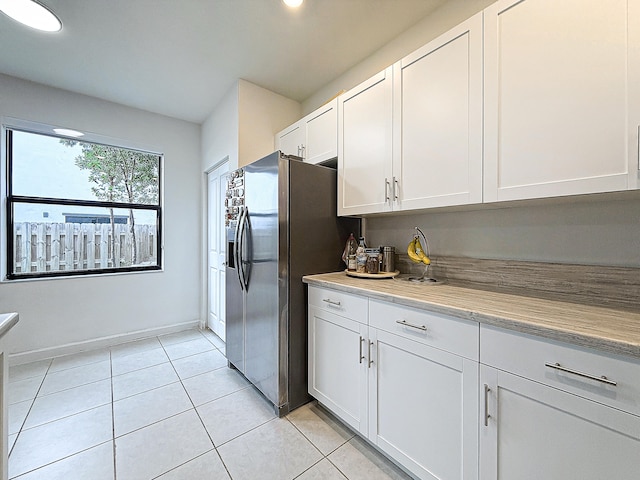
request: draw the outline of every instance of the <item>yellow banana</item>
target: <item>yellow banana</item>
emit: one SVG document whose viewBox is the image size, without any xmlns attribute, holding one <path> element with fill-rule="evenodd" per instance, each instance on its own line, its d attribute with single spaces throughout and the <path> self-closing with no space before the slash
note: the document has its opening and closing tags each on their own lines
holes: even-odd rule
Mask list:
<svg viewBox="0 0 640 480">
<path fill-rule="evenodd" d="M 416 243 L 417 237 L 414 237 L 412 241 L 409 244 L 407 249 L 407 253 L 410 259 L 415 262 L 417 263 L 421 263 L 422 262 L 422 258 L 417 254 L 417 247 Z"/>
<path fill-rule="evenodd" d="M 427 265 L 429 265 L 431 262 L 428 256 L 425 254 L 418 236 L 416 236 L 413 243 L 415 244 L 415 253 L 419 260 L 418 261 L 423 263 Z"/>
</svg>

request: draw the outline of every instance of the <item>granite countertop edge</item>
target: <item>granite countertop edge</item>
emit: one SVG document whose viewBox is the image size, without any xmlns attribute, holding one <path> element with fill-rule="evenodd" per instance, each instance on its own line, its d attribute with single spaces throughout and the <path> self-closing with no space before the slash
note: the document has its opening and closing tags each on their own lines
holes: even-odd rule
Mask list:
<svg viewBox="0 0 640 480">
<path fill-rule="evenodd" d="M 640 313 L 516 295 L 475 289 L 446 284 L 440 285 L 418 285 L 397 279 L 380 279 L 366 280 L 349 277 L 343 272 L 303 276 L 303 282 L 311 285 L 330 288 L 379 300 L 473 321 L 522 333 L 618 355 L 633 357 L 640 361 Z"/>
</svg>

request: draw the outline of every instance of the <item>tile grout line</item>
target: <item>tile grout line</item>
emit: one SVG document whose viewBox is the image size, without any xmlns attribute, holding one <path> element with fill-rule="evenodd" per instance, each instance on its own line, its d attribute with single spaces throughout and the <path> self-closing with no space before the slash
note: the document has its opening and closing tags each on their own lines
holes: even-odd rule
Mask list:
<svg viewBox="0 0 640 480">
<path fill-rule="evenodd" d="M 29 430 L 37 427 L 32 427 L 28 429 L 23 428 L 32 409 L 34 405 L 40 391 L 45 381 L 47 376 L 50 372 L 50 369 L 54 359 L 50 359 L 50 363 L 47 369 L 34 398 L 31 406 L 27 414 L 19 431 L 15 441 L 8 456 L 9 457 L 14 448 L 17 443 L 19 437 L 23 430 Z M 74 453 L 61 458 L 55 460 L 22 473 L 17 476 L 10 478 L 13 479 L 18 479 L 23 476 L 36 471 L 40 469 L 56 463 L 84 452 L 103 444 L 107 443 L 107 441 L 84 449 Z M 45 425 L 53 422 L 46 422 L 45 424 L 37 425 L 40 426 Z M 49 394 L 39 397 L 42 398 L 48 396 Z M 86 385 L 97 382 L 92 382 L 83 385 Z M 61 418 L 67 418 L 72 415 L 67 416 Z"/>
<path fill-rule="evenodd" d="M 39 393 L 45 381 L 47 375 L 52 364 L 52 359 L 47 368 L 33 399 L 29 408 L 19 429 L 15 440 L 7 456 L 9 458 L 15 447 L 18 441 L 26 423 L 28 417 L 32 410 Z"/>
<path fill-rule="evenodd" d="M 110 440 L 105 441 L 97 444 L 83 449 L 60 458 L 56 459 L 27 471 L 24 472 L 14 477 L 11 477 L 10 480 L 17 480 L 26 475 L 37 471 L 41 469 L 57 463 L 75 456 L 83 453 L 94 448 L 107 444 Z"/>
<path fill-rule="evenodd" d="M 113 379 L 113 374 L 112 353 L 109 349 L 110 370 L 111 398 L 112 434 L 112 436 L 111 443 L 112 441 L 113 464 L 113 474 L 114 480 L 117 480 L 117 466 L 116 459 L 117 451 L 116 453 L 115 430 L 115 415 L 114 402 Z"/>
<path fill-rule="evenodd" d="M 225 470 L 231 480 L 231 475 L 214 442 L 201 417 L 191 396 L 185 386 L 182 379 L 176 369 L 172 359 L 170 357 L 169 361 L 174 371 L 175 372 L 184 391 L 192 405 L 193 410 L 201 424 L 210 441 L 212 446 L 212 450 L 216 452 Z M 211 451 L 210 449 L 208 451 L 189 460 L 157 476 L 154 480 L 169 472 L 178 468 Z M 215 344 L 213 349 L 218 350 Z M 165 354 L 169 357 L 168 354 L 165 349 Z M 204 335 L 201 336 L 205 339 Z"/>
<path fill-rule="evenodd" d="M 192 398 L 188 391 L 184 385 L 183 380 L 180 376 L 176 370 L 176 373 L 187 395 L 193 406 L 193 409 L 199 420 L 203 428 L 211 442 L 213 449 L 216 453 L 229 477 L 230 480 L 234 480 L 233 479 L 227 465 L 221 455 L 218 449 L 209 432 L 206 427 L 202 418 Z M 249 387 L 248 386 L 236 391 L 223 396 L 205 403 L 204 405 L 225 397 L 244 389 Z M 210 342 L 215 350 L 221 353 L 217 346 Z M 172 360 L 170 360 L 173 367 L 175 371 L 175 367 Z M 205 339 L 207 338 L 203 335 L 202 335 Z M 227 356 L 223 354 L 225 358 Z M 188 378 L 193 378 L 192 376 Z M 220 367 L 223 368 L 225 367 Z M 218 369 L 213 369 L 216 370 Z M 234 437 L 237 438 L 239 437 Z M 191 461 L 194 459 L 190 460 Z"/>
<path fill-rule="evenodd" d="M 345 445 L 353 438 L 354 438 L 355 434 L 349 439 L 343 442 L 335 448 L 325 455 L 305 433 L 297 427 L 297 426 L 288 416 L 284 417 L 289 421 L 298 432 L 312 445 L 318 450 L 322 457 L 319 461 L 315 463 L 295 478 L 298 478 L 306 472 L 312 468 L 320 463 L 321 461 L 326 459 L 333 467 L 348 480 L 347 475 L 336 465 L 328 458 L 329 456 Z"/>
</svg>

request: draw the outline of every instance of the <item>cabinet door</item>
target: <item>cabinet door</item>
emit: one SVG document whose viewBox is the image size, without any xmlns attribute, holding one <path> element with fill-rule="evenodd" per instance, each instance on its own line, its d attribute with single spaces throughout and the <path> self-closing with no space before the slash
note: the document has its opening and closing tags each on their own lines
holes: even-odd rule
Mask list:
<svg viewBox="0 0 640 480">
<path fill-rule="evenodd" d="M 637 172 L 637 124 L 629 125 L 629 114 L 638 110 L 637 99 L 631 104 L 630 89 L 637 89 L 628 73 L 636 70 L 637 59 L 630 56 L 628 24 L 637 24 L 637 18 L 628 20 L 628 0 L 612 0 L 605 2 L 590 2 L 587 7 L 582 0 L 500 0 L 485 10 L 484 48 L 485 166 L 484 201 L 493 201 L 623 190 L 633 186 Z"/>
<path fill-rule="evenodd" d="M 402 210 L 482 202 L 482 13 L 479 13 L 400 61 L 394 67 L 394 154 L 393 171 L 397 200 Z"/>
<path fill-rule="evenodd" d="M 391 210 L 392 168 L 392 68 L 389 67 L 357 87 L 338 97 L 338 215 L 355 215 L 387 211 Z"/>
<path fill-rule="evenodd" d="M 367 335 L 367 326 L 310 305 L 308 316 L 308 346 L 309 350 L 308 377 L 308 392 L 359 433 L 367 436 L 367 372 L 368 362 L 366 357 Z"/>
<path fill-rule="evenodd" d="M 483 424 L 480 435 L 481 452 L 480 457 L 480 476 L 481 480 L 512 479 L 516 478 L 521 480 L 560 479 L 599 480 L 609 478 L 620 480 L 637 480 L 640 469 L 640 418 L 613 408 L 483 365 L 481 369 Z"/>
<path fill-rule="evenodd" d="M 422 479 L 478 479 L 478 363 L 374 328 L 370 328 L 371 355 L 369 413 L 369 439 L 390 456 Z"/>
<path fill-rule="evenodd" d="M 284 154 L 288 155 L 303 156 L 303 151 L 304 137 L 305 133 L 303 124 L 299 121 L 280 132 L 276 136 L 276 150 L 281 150 Z"/>
<path fill-rule="evenodd" d="M 306 141 L 304 145 L 304 157 L 306 162 L 316 164 L 337 157 L 337 99 L 334 100 L 325 105 L 303 119 L 306 131 Z"/>
</svg>

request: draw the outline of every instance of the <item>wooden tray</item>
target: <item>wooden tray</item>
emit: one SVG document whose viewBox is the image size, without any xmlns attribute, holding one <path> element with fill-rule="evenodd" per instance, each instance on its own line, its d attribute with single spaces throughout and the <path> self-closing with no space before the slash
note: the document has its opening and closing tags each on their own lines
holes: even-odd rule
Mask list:
<svg viewBox="0 0 640 480">
<path fill-rule="evenodd" d="M 397 270 L 393 272 L 383 272 L 375 274 L 367 273 L 360 273 L 353 271 L 345 270 L 345 272 L 348 276 L 360 278 L 377 279 L 393 278 L 401 273 Z"/>
</svg>

